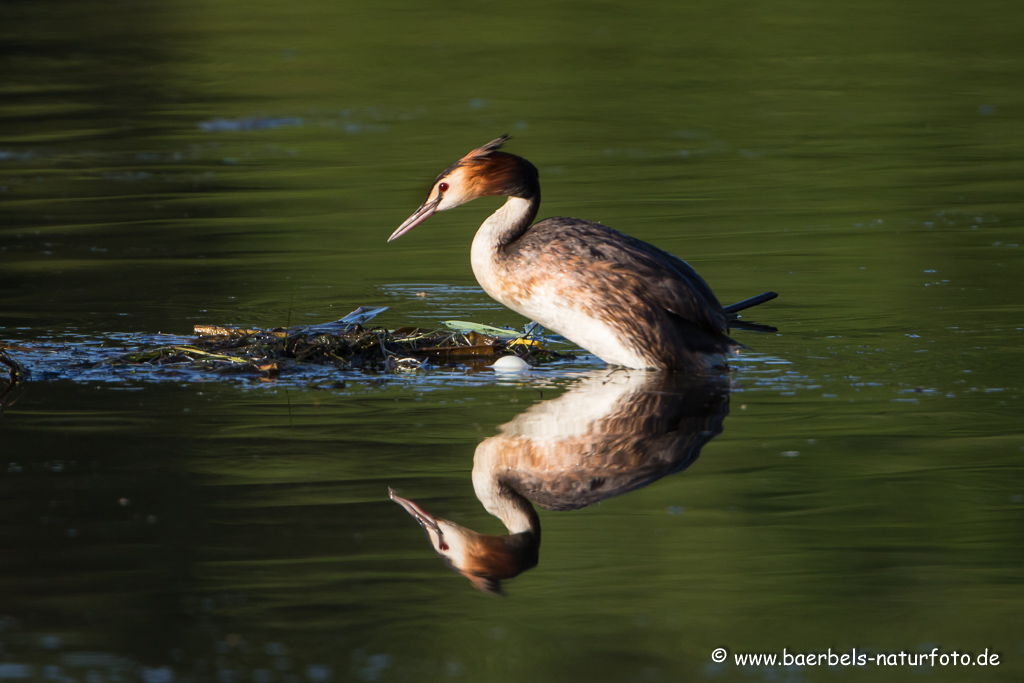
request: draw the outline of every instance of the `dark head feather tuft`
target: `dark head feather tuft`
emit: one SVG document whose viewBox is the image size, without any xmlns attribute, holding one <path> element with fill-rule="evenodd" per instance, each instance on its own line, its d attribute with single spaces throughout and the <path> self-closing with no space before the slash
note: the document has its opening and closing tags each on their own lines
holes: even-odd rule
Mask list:
<svg viewBox="0 0 1024 683">
<path fill-rule="evenodd" d="M 462 161 L 468 161 L 479 158 L 483 158 L 500 149 L 506 141 L 510 140 L 510 135 L 505 134 L 472 151 L 464 157 Z"/>
<path fill-rule="evenodd" d="M 437 182 L 459 167 L 467 166 L 482 162 L 489 158 L 492 154 L 498 151 L 506 141 L 510 139 L 509 134 L 505 134 L 473 150 L 452 164 L 438 175 L 434 182 Z"/>
<path fill-rule="evenodd" d="M 483 592 L 495 595 L 504 595 L 500 581 L 491 577 L 468 574 L 467 577 L 475 588 Z"/>
</svg>

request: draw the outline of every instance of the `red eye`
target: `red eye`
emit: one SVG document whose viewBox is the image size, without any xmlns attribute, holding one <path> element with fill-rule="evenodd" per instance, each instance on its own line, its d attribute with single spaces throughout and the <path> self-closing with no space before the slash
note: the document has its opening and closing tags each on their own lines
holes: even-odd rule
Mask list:
<svg viewBox="0 0 1024 683">
<path fill-rule="evenodd" d="M 438 188 L 440 192 L 444 192 L 448 190 L 449 188 L 449 184 L 445 182 L 443 182 L 439 184 Z"/>
</svg>

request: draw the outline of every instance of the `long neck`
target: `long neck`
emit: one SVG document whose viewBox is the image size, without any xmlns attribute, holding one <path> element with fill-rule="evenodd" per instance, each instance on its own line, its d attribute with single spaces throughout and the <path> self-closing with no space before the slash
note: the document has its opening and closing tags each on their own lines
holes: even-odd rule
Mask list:
<svg viewBox="0 0 1024 683">
<path fill-rule="evenodd" d="M 526 498 L 500 479 L 502 473 L 500 468 L 501 445 L 504 441 L 499 437 L 492 437 L 481 442 L 476 451 L 472 476 L 475 494 L 488 512 L 499 518 L 511 534 L 530 532 L 539 540 L 540 532 L 539 518 L 532 504 Z"/>
<path fill-rule="evenodd" d="M 530 226 L 537 213 L 540 203 L 539 191 L 533 196 L 528 198 L 509 196 L 506 202 L 485 221 L 478 230 L 473 243 L 474 250 L 478 249 L 478 243 L 489 250 L 494 250 L 508 245 L 520 237 Z"/>
</svg>

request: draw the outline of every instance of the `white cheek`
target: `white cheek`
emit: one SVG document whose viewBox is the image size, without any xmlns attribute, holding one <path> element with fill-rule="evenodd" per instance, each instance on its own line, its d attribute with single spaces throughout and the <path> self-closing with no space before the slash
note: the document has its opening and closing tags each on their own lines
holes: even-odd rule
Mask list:
<svg viewBox="0 0 1024 683">
<path fill-rule="evenodd" d="M 468 196 L 464 193 L 454 188 L 445 192 L 437 208 L 438 211 L 443 211 L 457 207 L 471 200 L 473 196 Z"/>
</svg>

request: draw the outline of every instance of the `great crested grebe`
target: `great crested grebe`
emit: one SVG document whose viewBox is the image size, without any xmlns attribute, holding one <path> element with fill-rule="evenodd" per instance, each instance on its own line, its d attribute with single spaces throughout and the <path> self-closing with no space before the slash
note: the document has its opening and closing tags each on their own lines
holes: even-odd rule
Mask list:
<svg viewBox="0 0 1024 683">
<path fill-rule="evenodd" d="M 700 371 L 722 365 L 741 345 L 728 337 L 729 321 L 739 311 L 777 297 L 772 291 L 723 308 L 707 284 L 686 262 L 656 247 L 597 223 L 562 217 L 549 218 L 532 225 L 540 204 L 538 170 L 526 159 L 498 150 L 508 138 L 507 134 L 473 150 L 443 171 L 436 179 L 424 203 L 387 239 L 391 242 L 424 222 L 436 211 L 448 210 L 482 196 L 505 195 L 509 199 L 479 227 L 471 246 L 471 267 L 482 288 L 500 303 L 576 343 L 608 363 L 631 368 Z"/>
<path fill-rule="evenodd" d="M 499 434 L 483 440 L 475 450 L 472 473 L 473 490 L 487 512 L 501 520 L 508 534 L 483 534 L 430 513 L 424 507 L 389 490 L 390 498 L 402 506 L 424 529 L 433 548 L 449 567 L 468 578 L 479 590 L 500 592 L 502 582 L 536 566 L 540 558 L 541 523 L 531 502 L 547 510 L 564 511 L 580 509 L 635 490 L 688 468 L 699 456 L 703 447 L 722 430 L 729 408 L 729 379 L 720 375 L 695 375 L 601 370 L 592 372 L 563 395 L 535 405 L 498 428 Z"/>
</svg>

